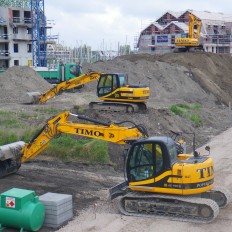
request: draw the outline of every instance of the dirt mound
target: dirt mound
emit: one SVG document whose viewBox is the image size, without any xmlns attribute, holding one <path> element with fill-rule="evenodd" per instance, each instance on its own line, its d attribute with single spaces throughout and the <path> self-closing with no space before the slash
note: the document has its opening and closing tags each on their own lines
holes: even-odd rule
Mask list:
<svg viewBox="0 0 232 232">
<path fill-rule="evenodd" d="M 37 91 L 39 92 L 43 92 L 47 90 L 52 87 L 49 83 L 42 78 L 41 77 L 38 73 L 29 67 L 25 66 L 17 66 L 9 68 L 5 73 L 4 73 L 0 75 L 0 102 L 3 103 L 20 103 L 21 96 L 22 97 L 25 93 L 26 92 L 33 92 Z"/>
<path fill-rule="evenodd" d="M 159 105 L 169 105 L 170 102 L 176 103 L 185 101 L 191 103 L 199 103 L 205 105 L 225 104 L 228 105 L 228 101 L 232 101 L 232 94 L 231 90 L 232 86 L 232 57 L 209 53 L 180 53 L 178 54 L 166 54 L 162 56 L 143 54 L 118 57 L 114 60 L 103 62 L 99 62 L 92 64 L 84 64 L 83 67 L 84 71 L 91 69 L 95 71 L 114 72 L 123 72 L 128 74 L 130 84 L 137 84 L 139 83 L 148 85 L 151 90 L 151 101 L 159 102 Z M 87 85 L 86 88 L 91 91 L 96 91 L 96 83 L 92 83 L 91 85 Z"/>
<path fill-rule="evenodd" d="M 179 55 L 171 54 L 165 55 L 159 58 L 159 60 L 173 64 L 177 64 L 185 67 L 189 69 L 192 74 L 193 80 L 197 82 L 201 86 L 203 90 L 216 96 L 217 99 L 227 105 L 230 100 L 231 102 L 232 96 L 232 91 L 231 93 L 232 85 L 232 57 L 228 55 L 224 55 L 209 53 L 187 53 L 181 54 L 177 54 Z"/>
</svg>

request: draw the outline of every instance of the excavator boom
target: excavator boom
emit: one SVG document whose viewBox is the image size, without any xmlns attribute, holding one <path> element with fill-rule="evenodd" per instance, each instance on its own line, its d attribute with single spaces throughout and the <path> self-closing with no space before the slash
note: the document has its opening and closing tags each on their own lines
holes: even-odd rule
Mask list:
<svg viewBox="0 0 232 232">
<path fill-rule="evenodd" d="M 65 111 L 47 121 L 46 125 L 39 131 L 29 143 L 26 143 L 22 141 L 6 145 L 0 147 L 0 177 L 16 172 L 19 168 L 21 164 L 34 157 L 41 153 L 49 144 L 52 139 L 62 133 L 71 134 L 90 138 L 94 138 L 98 139 L 119 144 L 124 144 L 129 143 L 139 138 L 147 135 L 145 129 L 141 126 L 128 127 L 116 125 L 117 124 L 107 123 L 81 115 L 72 114 Z M 87 124 L 75 123 L 68 120 L 69 116 L 99 124 Z"/>
<path fill-rule="evenodd" d="M 94 72 L 90 72 L 88 73 L 87 73 L 67 81 L 59 83 L 49 90 L 42 94 L 38 92 L 29 92 L 25 94 L 27 95 L 22 96 L 22 100 L 24 104 L 33 104 L 44 103 L 48 101 L 50 99 L 64 92 L 64 91 L 72 89 L 83 85 L 90 82 L 98 80 L 103 73 Z"/>
</svg>

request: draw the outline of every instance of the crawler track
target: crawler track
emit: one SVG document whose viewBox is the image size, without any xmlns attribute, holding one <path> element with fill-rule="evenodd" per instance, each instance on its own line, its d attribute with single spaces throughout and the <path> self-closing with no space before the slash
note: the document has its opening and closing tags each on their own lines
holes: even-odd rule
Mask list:
<svg viewBox="0 0 232 232">
<path fill-rule="evenodd" d="M 216 202 L 210 199 L 206 199 L 197 197 L 175 196 L 163 195 L 152 194 L 134 193 L 130 193 L 123 197 L 122 197 L 119 203 L 119 208 L 122 214 L 127 215 L 147 217 L 152 217 L 164 219 L 189 222 L 200 223 L 208 223 L 214 220 L 217 216 L 219 212 L 219 207 Z"/>
<path fill-rule="evenodd" d="M 115 112 L 133 113 L 137 113 L 138 112 L 142 113 L 146 111 L 147 109 L 146 104 L 142 103 L 132 103 L 114 102 L 110 102 L 104 101 L 106 102 L 93 102 L 89 103 L 89 107 L 92 109 L 99 110 L 97 111 Z"/>
<path fill-rule="evenodd" d="M 214 201 L 218 204 L 219 208 L 224 208 L 230 203 L 231 199 L 231 194 L 229 190 L 223 187 L 220 187 L 216 186 L 211 190 L 207 192 L 200 194 L 200 197 L 203 198 L 210 199 Z"/>
</svg>

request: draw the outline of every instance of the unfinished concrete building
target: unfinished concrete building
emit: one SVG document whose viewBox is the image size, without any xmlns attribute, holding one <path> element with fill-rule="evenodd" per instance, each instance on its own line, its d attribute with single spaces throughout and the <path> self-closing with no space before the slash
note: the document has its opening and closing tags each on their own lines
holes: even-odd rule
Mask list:
<svg viewBox="0 0 232 232">
<path fill-rule="evenodd" d="M 226 15 L 222 13 L 214 13 L 207 11 L 202 11 L 188 10 L 184 12 L 175 12 L 169 11 L 164 14 L 154 22 L 149 25 L 141 31 L 140 35 L 136 39 L 136 48 L 139 53 L 162 54 L 172 52 L 175 47 L 174 40 L 175 42 L 175 38 L 180 38 L 187 37 L 188 31 L 189 13 L 193 14 L 202 21 L 201 32 L 201 37 L 200 39 L 206 52 L 221 53 L 232 54 L 232 15 Z"/>
<path fill-rule="evenodd" d="M 10 7 L 0 7 L 0 68 L 7 68 L 16 65 L 30 65 L 32 61 L 32 39 L 31 32 L 32 34 L 31 12 L 29 6 L 24 8 L 18 7 L 14 7 L 8 6 Z"/>
</svg>

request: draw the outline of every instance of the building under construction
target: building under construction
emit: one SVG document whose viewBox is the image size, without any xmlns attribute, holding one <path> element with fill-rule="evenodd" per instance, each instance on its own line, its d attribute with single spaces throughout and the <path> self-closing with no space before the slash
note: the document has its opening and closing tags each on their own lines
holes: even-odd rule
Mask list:
<svg viewBox="0 0 232 232">
<path fill-rule="evenodd" d="M 221 13 L 214 13 L 207 11 L 200 11 L 188 10 L 184 12 L 175 12 L 169 11 L 163 14 L 162 16 L 142 30 L 139 36 L 135 40 L 136 48 L 139 53 L 143 53 L 160 54 L 171 52 L 175 49 L 175 38 L 183 38 L 187 37 L 188 32 L 189 14 L 190 13 L 197 17 L 202 23 L 201 28 L 200 39 L 205 51 L 215 53 L 221 53 L 232 54 L 232 15 L 228 15 Z"/>
<path fill-rule="evenodd" d="M 47 67 L 47 59 L 49 59 L 47 52 L 47 44 L 54 44 L 54 40 L 56 40 L 58 36 L 47 36 L 47 30 L 51 28 L 47 22 L 45 15 L 44 8 L 44 0 L 1 0 L 0 3 L 0 69 L 6 68 L 19 65 L 27 65 L 37 67 Z M 54 56 L 49 49 L 49 55 Z"/>
<path fill-rule="evenodd" d="M 27 65 L 32 62 L 32 30 L 31 11 L 30 7 L 29 2 L 22 1 L 20 5 L 13 4 L 9 1 L 3 1 L 0 5 L 0 68 L 7 68 L 16 65 Z"/>
</svg>

